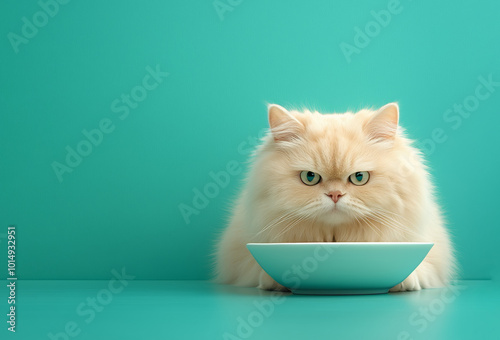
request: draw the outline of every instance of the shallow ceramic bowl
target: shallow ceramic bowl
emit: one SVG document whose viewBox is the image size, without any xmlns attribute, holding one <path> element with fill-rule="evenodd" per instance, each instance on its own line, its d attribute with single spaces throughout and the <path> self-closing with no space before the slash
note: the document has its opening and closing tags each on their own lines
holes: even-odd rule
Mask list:
<svg viewBox="0 0 500 340">
<path fill-rule="evenodd" d="M 398 242 L 324 242 L 320 243 L 313 242 L 309 243 L 248 243 L 247 247 L 261 267 L 276 281 L 296 294 L 337 295 L 362 294 L 380 294 L 387 293 L 389 289 L 400 283 L 413 272 L 418 265 L 422 262 L 432 247 L 434 243 Z"/>
</svg>

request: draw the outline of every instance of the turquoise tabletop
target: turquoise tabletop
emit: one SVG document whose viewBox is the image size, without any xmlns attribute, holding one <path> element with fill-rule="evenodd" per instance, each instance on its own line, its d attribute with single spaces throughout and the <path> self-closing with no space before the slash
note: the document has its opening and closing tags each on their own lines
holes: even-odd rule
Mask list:
<svg viewBox="0 0 500 340">
<path fill-rule="evenodd" d="M 17 325 L 15 335 L 7 331 L 7 325 L 0 331 L 1 339 L 77 339 L 81 340 L 118 339 L 253 339 L 438 339 L 498 339 L 500 332 L 500 288 L 492 281 L 460 281 L 446 289 L 429 289 L 416 292 L 396 293 L 381 295 L 347 296 L 305 296 L 263 291 L 252 288 L 241 288 L 217 285 L 206 281 L 141 281 L 123 278 L 122 282 L 118 279 L 95 281 L 18 281 Z M 2 284 L 2 294 L 7 285 Z"/>
</svg>

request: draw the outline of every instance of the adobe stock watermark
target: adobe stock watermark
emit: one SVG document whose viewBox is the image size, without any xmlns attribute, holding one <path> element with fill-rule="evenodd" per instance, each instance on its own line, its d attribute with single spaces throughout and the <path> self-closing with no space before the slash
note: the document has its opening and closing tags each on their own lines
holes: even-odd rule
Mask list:
<svg viewBox="0 0 500 340">
<path fill-rule="evenodd" d="M 263 299 L 256 299 L 251 303 L 255 308 L 244 317 L 240 316 L 236 317 L 237 325 L 234 333 L 226 332 L 221 335 L 224 340 L 238 340 L 247 339 L 253 335 L 256 329 L 262 326 L 266 320 L 274 314 L 277 305 L 281 305 L 287 300 L 287 296 L 280 292 L 273 291 L 270 295 Z M 296 289 L 300 288 L 303 281 L 309 278 L 310 274 L 317 270 L 321 262 L 325 261 L 336 251 L 336 247 L 324 246 L 331 243 L 326 242 L 323 244 L 317 244 L 310 256 L 306 257 L 299 263 L 293 265 L 282 274 L 282 281 L 287 288 Z"/>
<path fill-rule="evenodd" d="M 312 256 L 309 256 L 303 259 L 301 263 L 299 264 L 292 265 L 290 269 L 289 269 L 283 273 L 282 280 L 285 284 L 285 286 L 292 289 L 299 289 L 303 281 L 309 278 L 311 273 L 315 272 L 318 268 L 320 263 L 326 261 L 332 254 L 336 252 L 336 247 L 324 246 L 323 244 L 319 244 L 314 248 Z"/>
<path fill-rule="evenodd" d="M 253 300 L 252 305 L 256 308 L 253 310 L 244 317 L 239 316 L 236 318 L 237 324 L 234 334 L 226 331 L 221 337 L 225 340 L 239 340 L 246 339 L 253 335 L 255 329 L 260 327 L 264 323 L 265 319 L 270 317 L 275 312 L 275 306 L 284 303 L 287 296 L 280 292 L 273 291 L 267 298 L 260 300 Z"/>
<path fill-rule="evenodd" d="M 399 14 L 403 11 L 403 6 L 401 5 L 399 0 L 390 0 L 387 4 L 386 9 L 382 9 L 378 11 L 372 10 L 371 9 L 370 14 L 373 20 L 368 21 L 364 26 L 363 29 L 357 26 L 354 27 L 355 34 L 353 40 L 353 44 L 345 42 L 340 42 L 339 47 L 348 63 L 351 63 L 353 54 L 358 54 L 371 43 L 371 41 L 381 33 L 382 29 L 387 27 L 391 22 L 393 17 Z"/>
<path fill-rule="evenodd" d="M 116 126 L 112 118 L 104 118 L 99 121 L 96 127 L 89 130 L 85 129 L 81 131 L 83 138 L 73 146 L 69 145 L 65 146 L 66 154 L 64 162 L 54 161 L 50 164 L 59 182 L 62 183 L 64 179 L 63 175 L 72 173 L 83 161 L 87 157 L 93 152 L 93 150 L 102 143 L 105 137 L 115 131 Z M 122 93 L 120 97 L 113 100 L 110 105 L 110 109 L 113 114 L 118 114 L 119 120 L 124 120 L 128 117 L 132 110 L 136 109 L 148 96 L 148 93 L 156 89 L 170 73 L 160 70 L 160 64 L 155 67 L 147 66 L 146 71 L 141 83 L 135 86 L 128 93 Z"/>
<path fill-rule="evenodd" d="M 201 188 L 194 187 L 192 190 L 193 194 L 190 204 L 181 203 L 177 206 L 186 224 L 191 224 L 192 215 L 199 215 L 201 211 L 208 207 L 210 201 L 216 198 L 220 193 L 224 189 L 230 184 L 231 178 L 240 174 L 243 170 L 241 162 L 237 160 L 229 160 L 226 164 L 223 169 L 217 172 L 211 171 L 208 174 L 211 180 Z M 263 129 L 259 132 L 257 137 L 248 136 L 246 140 L 237 145 L 237 150 L 240 155 L 247 156 L 251 154 L 251 153 L 260 142 L 268 130 L 269 129 Z"/>
<path fill-rule="evenodd" d="M 54 18 L 59 12 L 61 5 L 65 5 L 69 3 L 69 0 L 41 0 L 37 2 L 40 9 L 33 14 L 29 18 L 25 16 L 21 17 L 22 25 L 19 32 L 20 34 L 8 32 L 7 37 L 15 53 L 19 53 L 19 46 L 22 44 L 27 45 L 31 39 L 36 37 L 40 29 L 44 27 L 49 23 L 50 19 Z"/>
<path fill-rule="evenodd" d="M 243 0 L 214 0 L 212 4 L 221 22 L 222 21 L 223 21 L 227 12 L 231 12 L 243 2 Z"/>
<path fill-rule="evenodd" d="M 135 279 L 135 276 L 127 274 L 125 268 L 122 268 L 120 273 L 116 269 L 111 270 L 112 278 L 108 282 L 106 288 L 101 289 L 93 297 L 87 297 L 85 301 L 81 303 L 76 307 L 75 312 L 77 316 L 83 318 L 79 321 L 71 320 L 65 323 L 63 330 L 55 333 L 49 332 L 46 336 L 51 340 L 68 340 L 76 337 L 81 334 L 83 325 L 90 324 L 96 317 L 97 313 L 101 313 L 113 300 L 116 295 L 121 293 L 128 285 L 130 281 Z"/>
<path fill-rule="evenodd" d="M 457 103 L 455 103 L 443 112 L 442 117 L 444 123 L 448 124 L 448 126 L 436 127 L 432 130 L 429 137 L 421 141 L 417 141 L 416 145 L 419 150 L 428 157 L 436 151 L 438 146 L 448 141 L 449 137 L 447 129 L 456 130 L 460 128 L 465 120 L 471 117 L 479 108 L 482 102 L 490 98 L 496 90 L 500 86 L 500 82 L 493 80 L 493 73 L 486 76 L 481 75 L 477 77 L 477 83 L 472 93 Z M 416 165 L 420 164 L 420 156 L 413 152 L 400 166 L 399 172 L 403 176 L 407 175 L 415 169 Z"/>
<path fill-rule="evenodd" d="M 420 334 L 427 330 L 432 323 L 438 320 L 439 316 L 443 314 L 449 305 L 453 303 L 463 290 L 467 290 L 467 286 L 455 285 L 453 284 L 443 289 L 439 297 L 434 298 L 427 306 L 420 307 L 418 310 L 409 315 L 408 319 L 408 323 L 415 328 L 413 331 Z M 412 330 L 402 330 L 397 336 L 397 340 L 413 340 L 412 331 Z"/>
</svg>

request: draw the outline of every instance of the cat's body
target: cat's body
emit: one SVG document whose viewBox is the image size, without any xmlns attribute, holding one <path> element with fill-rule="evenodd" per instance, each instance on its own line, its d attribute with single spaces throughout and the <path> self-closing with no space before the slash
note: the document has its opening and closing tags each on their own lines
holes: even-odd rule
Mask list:
<svg viewBox="0 0 500 340">
<path fill-rule="evenodd" d="M 216 257 L 216 277 L 218 282 L 243 286 L 257 286 L 263 289 L 284 289 L 261 269 L 246 248 L 248 242 L 434 242 L 434 246 L 424 261 L 404 282 L 393 288 L 393 291 L 415 290 L 446 285 L 453 274 L 454 262 L 450 240 L 433 194 L 433 188 L 419 152 L 411 144 L 398 125 L 399 112 L 396 104 L 389 104 L 377 111 L 363 110 L 357 113 L 329 114 L 289 112 L 277 105 L 269 106 L 269 119 L 271 130 L 255 154 L 245 187 L 236 204 L 228 227 L 219 241 Z"/>
</svg>

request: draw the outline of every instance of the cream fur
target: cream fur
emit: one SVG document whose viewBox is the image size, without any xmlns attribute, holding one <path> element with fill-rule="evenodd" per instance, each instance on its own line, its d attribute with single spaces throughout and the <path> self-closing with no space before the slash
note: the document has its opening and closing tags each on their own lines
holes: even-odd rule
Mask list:
<svg viewBox="0 0 500 340">
<path fill-rule="evenodd" d="M 263 289 L 284 289 L 263 271 L 246 248 L 247 242 L 337 242 L 398 241 L 435 242 L 434 246 L 420 266 L 402 283 L 392 289 L 392 291 L 416 290 L 447 285 L 455 269 L 452 247 L 421 154 L 405 136 L 402 128 L 398 126 L 399 112 L 397 104 L 391 103 L 376 111 L 362 110 L 356 113 L 328 114 L 288 111 L 277 105 L 269 105 L 269 119 L 271 130 L 253 156 L 253 163 L 247 177 L 246 185 L 235 205 L 229 225 L 220 239 L 217 247 L 215 275 L 218 282 L 243 286 L 257 286 Z M 312 171 L 321 175 L 322 179 L 316 186 L 306 186 L 298 176 L 302 170 Z M 358 171 L 370 171 L 370 178 L 367 184 L 358 187 L 348 181 L 349 175 Z M 336 204 L 325 194 L 333 190 L 339 190 L 344 194 Z"/>
</svg>

